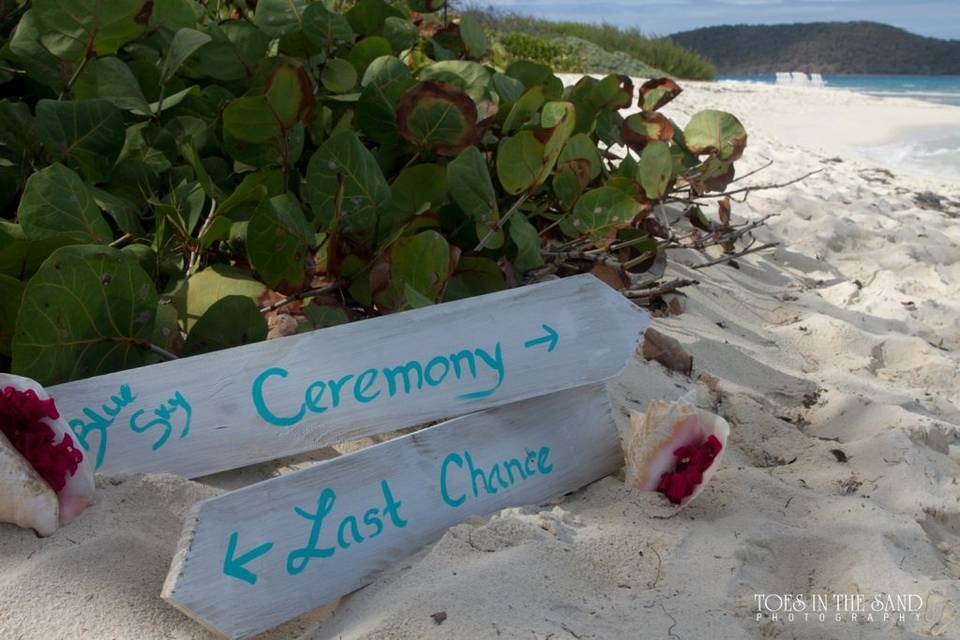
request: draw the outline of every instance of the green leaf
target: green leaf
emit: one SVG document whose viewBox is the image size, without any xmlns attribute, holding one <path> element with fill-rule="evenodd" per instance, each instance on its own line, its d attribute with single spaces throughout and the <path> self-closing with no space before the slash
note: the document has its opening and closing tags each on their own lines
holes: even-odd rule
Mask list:
<svg viewBox="0 0 960 640">
<path fill-rule="evenodd" d="M 454 201 L 466 215 L 476 222 L 490 228 L 496 225 L 499 220 L 499 214 L 496 194 L 487 163 L 481 152 L 474 146 L 470 146 L 449 164 L 447 169 L 450 194 Z"/>
<path fill-rule="evenodd" d="M 21 305 L 21 301 L 24 289 L 24 284 L 18 280 L 9 276 L 0 274 L 0 299 L 3 303 L 0 307 L 0 354 L 11 355 L 11 342 L 15 331 L 17 316 Z"/>
<path fill-rule="evenodd" d="M 344 232 L 364 236 L 374 229 L 378 217 L 391 198 L 390 188 L 375 158 L 351 130 L 334 135 L 320 146 L 309 162 L 306 174 L 307 196 L 314 213 L 321 222 L 321 229 L 326 230 L 332 222 L 341 177 L 343 182 L 342 217 L 337 223 Z"/>
<path fill-rule="evenodd" d="M 423 13 L 430 13 L 438 11 L 446 5 L 446 0 L 408 0 L 408 3 L 411 9 Z"/>
<path fill-rule="evenodd" d="M 585 174 L 586 180 L 582 179 L 578 170 L 584 169 L 589 170 L 587 160 L 573 160 L 563 165 L 554 176 L 552 183 L 552 188 L 563 209 L 569 209 L 580 196 L 589 180 L 589 176 Z"/>
<path fill-rule="evenodd" d="M 669 146 L 664 142 L 654 142 L 647 145 L 641 154 L 637 170 L 637 179 L 641 184 L 648 198 L 656 200 L 663 198 L 667 192 L 667 188 L 671 180 L 673 172 L 673 161 Z"/>
<path fill-rule="evenodd" d="M 225 132 L 237 140 L 251 143 L 262 144 L 278 138 L 283 134 L 283 129 L 266 96 L 247 96 L 235 99 L 228 104 L 223 113 L 223 124 Z"/>
<path fill-rule="evenodd" d="M 455 60 L 450 60 L 433 63 L 422 70 L 419 77 L 423 81 L 429 80 L 451 84 L 459 88 L 469 95 L 473 100 L 478 102 L 484 99 L 487 95 L 492 76 L 491 71 L 483 65 L 473 61 Z"/>
<path fill-rule="evenodd" d="M 39 145 L 35 138 L 34 119 L 27 104 L 8 100 L 0 100 L 0 156 L 8 157 L 18 163 L 24 164 L 37 152 Z"/>
<path fill-rule="evenodd" d="M 62 59 L 80 61 L 89 55 L 88 51 L 100 55 L 113 54 L 123 45 L 140 37 L 146 30 L 153 4 L 152 0 L 110 0 L 106 2 L 99 0 L 33 0 L 32 7 L 40 27 L 41 41 L 50 52 Z"/>
<path fill-rule="evenodd" d="M 501 73 L 496 73 L 492 75 L 491 86 L 494 91 L 500 98 L 501 104 L 508 104 L 516 101 L 520 99 L 526 89 L 522 82 L 516 79 Z"/>
<path fill-rule="evenodd" d="M 150 279 L 133 258 L 113 248 L 87 245 L 60 248 L 46 260 L 25 288 L 12 345 L 14 373 L 33 378 L 46 386 L 140 366 L 156 360 L 147 347 L 156 322 L 158 296 Z"/>
<path fill-rule="evenodd" d="M 506 192 L 512 195 L 517 195 L 534 187 L 544 170 L 544 145 L 537 138 L 532 130 L 523 130 L 515 135 L 500 141 L 496 156 L 497 173 L 502 186 Z"/>
<path fill-rule="evenodd" d="M 150 19 L 150 27 L 163 27 L 174 32 L 181 28 L 197 26 L 196 25 L 203 15 L 203 9 L 193 0 L 154 0 L 153 10 Z"/>
<path fill-rule="evenodd" d="M 400 141 L 396 115 L 396 106 L 405 92 L 415 84 L 409 69 L 398 58 L 391 56 L 384 56 L 373 61 L 365 72 L 361 84 L 364 88 L 357 106 L 356 113 L 357 123 L 365 135 L 382 144 L 395 147 Z"/>
<path fill-rule="evenodd" d="M 545 87 L 538 85 L 527 90 L 520 99 L 514 103 L 502 126 L 503 131 L 508 133 L 528 124 L 535 118 L 539 116 L 539 112 L 545 101 Z"/>
<path fill-rule="evenodd" d="M 592 241 L 599 241 L 611 235 L 617 228 L 627 225 L 641 209 L 640 203 L 622 190 L 613 187 L 605 186 L 587 192 L 581 196 L 574 207 L 572 224 L 578 233 L 588 236 Z"/>
<path fill-rule="evenodd" d="M 477 106 L 466 93 L 451 84 L 426 80 L 416 85 L 404 94 L 397 107 L 397 119 L 400 135 L 409 142 L 422 149 L 431 150 L 440 155 L 453 156 L 477 141 L 476 123 L 477 119 Z"/>
<path fill-rule="evenodd" d="M 369 35 L 381 33 L 386 19 L 391 16 L 403 17 L 402 13 L 392 6 L 382 0 L 360 0 L 347 12 L 346 16 L 353 30 L 361 35 Z"/>
<path fill-rule="evenodd" d="M 306 259 L 313 240 L 313 234 L 295 197 L 289 194 L 283 194 L 261 202 L 250 221 L 247 230 L 247 252 L 251 262 L 262 280 L 273 289 L 293 290 L 301 286 L 306 278 Z"/>
<path fill-rule="evenodd" d="M 522 273 L 541 266 L 544 264 L 541 252 L 541 239 L 537 230 L 524 215 L 515 215 L 509 223 L 509 230 L 510 238 L 517 248 L 517 253 L 513 261 L 515 268 Z"/>
<path fill-rule="evenodd" d="M 735 161 L 741 157 L 747 142 L 747 134 L 743 126 L 737 118 L 731 114 L 725 112 L 713 110 L 704 110 L 695 114 L 683 131 L 685 142 L 688 150 L 696 154 L 711 154 L 724 161 Z"/>
<path fill-rule="evenodd" d="M 449 281 L 445 290 L 443 301 L 447 302 L 500 291 L 506 289 L 506 282 L 502 271 L 496 261 L 483 257 L 463 256 L 459 261 L 455 272 Z"/>
<path fill-rule="evenodd" d="M 611 75 L 605 77 L 592 86 L 588 99 L 594 107 L 604 110 L 615 110 L 630 107 L 633 97 L 633 81 L 627 76 Z"/>
<path fill-rule="evenodd" d="M 433 304 L 439 300 L 450 273 L 450 247 L 446 239 L 436 231 L 430 230 L 415 235 L 401 238 L 394 243 L 385 257 L 375 266 L 370 278 L 374 302 L 383 310 L 397 310 L 418 303 L 409 299 L 408 287 Z"/>
<path fill-rule="evenodd" d="M 418 164 L 406 168 L 400 173 L 391 186 L 391 208 L 401 211 L 405 216 L 412 216 L 421 213 L 429 208 L 435 211 L 447 200 L 447 171 L 443 166 L 436 164 Z"/>
<path fill-rule="evenodd" d="M 185 306 L 180 312 L 181 316 L 186 318 L 187 331 L 191 330 L 196 322 L 219 300 L 228 296 L 242 296 L 250 299 L 256 303 L 266 291 L 267 286 L 251 277 L 247 271 L 225 265 L 219 264 L 208 267 L 188 279 L 184 302 Z"/>
<path fill-rule="evenodd" d="M 208 32 L 213 41 L 201 47 L 198 52 L 185 63 L 185 73 L 213 78 L 219 82 L 232 82 L 247 79 L 268 50 L 269 40 L 263 31 L 244 21 L 231 21 L 216 27 L 209 27 Z M 268 3 L 260 2 L 257 9 Z M 285 4 L 289 4 L 284 0 L 280 0 Z"/>
<path fill-rule="evenodd" d="M 189 333 L 183 348 L 183 356 L 190 356 L 262 341 L 266 339 L 268 331 L 267 321 L 259 311 L 258 307 L 250 298 L 231 294 L 215 302 L 197 321 Z"/>
<path fill-rule="evenodd" d="M 538 139 L 544 142 L 544 166 L 537 180 L 538 185 L 544 183 L 552 171 L 564 147 L 571 136 L 576 125 L 576 114 L 574 105 L 569 102 L 547 102 L 543 108 L 541 115 L 541 129 L 538 133 Z"/>
<path fill-rule="evenodd" d="M 150 107 L 136 78 L 128 65 L 118 58 L 112 56 L 97 59 L 88 65 L 88 73 L 95 84 L 96 96 L 108 101 L 118 108 L 143 114 L 150 114 Z"/>
<path fill-rule="evenodd" d="M 304 22 L 304 13 L 310 0 L 259 0 L 256 4 L 254 19 L 254 24 L 258 27 L 267 35 L 273 39 L 302 29 Z"/>
<path fill-rule="evenodd" d="M 338 58 L 334 58 L 327 61 L 321 73 L 321 82 L 325 88 L 334 93 L 345 93 L 351 90 L 356 86 L 358 79 L 358 75 L 355 69 L 351 63 L 345 60 Z"/>
<path fill-rule="evenodd" d="M 385 38 L 378 36 L 370 36 L 356 43 L 350 51 L 348 57 L 349 60 L 356 70 L 359 76 L 363 76 L 366 70 L 373 61 L 382 56 L 388 56 L 392 54 L 393 50 L 389 42 Z"/>
<path fill-rule="evenodd" d="M 404 289 L 405 307 L 412 309 L 428 307 L 434 305 L 436 300 L 432 300 L 420 292 L 409 284 L 405 284 Z"/>
<path fill-rule="evenodd" d="M 186 60 L 202 46 L 213 40 L 210 36 L 194 29 L 188 28 L 182 28 L 177 31 L 172 40 L 161 71 L 161 83 L 167 83 L 175 74 Z"/>
<path fill-rule="evenodd" d="M 481 58 L 486 55 L 489 49 L 489 42 L 482 26 L 478 20 L 470 14 L 465 14 L 460 19 L 460 34 L 466 48 L 469 57 L 476 59 Z"/>
<path fill-rule="evenodd" d="M 112 238 L 111 229 L 102 216 L 90 190 L 77 174 L 59 163 L 55 163 L 31 175 L 27 181 L 17 214 L 26 237 L 32 240 L 55 239 L 73 243 L 107 244 Z"/>
<path fill-rule="evenodd" d="M 269 145 L 265 151 L 269 154 L 274 147 L 281 152 L 290 148 L 291 144 L 282 139 L 299 126 L 298 121 L 313 111 L 314 101 L 312 88 L 303 68 L 293 64 L 280 64 L 273 67 L 267 79 L 265 95 L 245 96 L 231 101 L 223 111 L 224 133 L 230 140 L 257 145 Z M 290 163 L 297 158 L 286 158 Z"/>
<path fill-rule="evenodd" d="M 389 42 L 394 52 L 399 53 L 405 51 L 414 47 L 418 41 L 419 37 L 419 31 L 416 25 L 405 18 L 390 16 L 384 21 L 383 34 L 384 38 Z"/>
<path fill-rule="evenodd" d="M 275 170 L 247 174 L 229 197 L 222 202 L 217 210 L 217 215 L 226 217 L 235 220 L 240 220 L 233 215 L 234 210 L 245 204 L 256 202 L 278 195 L 282 194 L 284 181 L 282 172 Z"/>
<path fill-rule="evenodd" d="M 331 11 L 321 2 L 314 2 L 305 9 L 302 16 L 303 22 L 302 29 L 307 38 L 316 46 L 329 49 L 340 43 L 350 42 L 354 34 L 349 22 L 342 14 Z"/>
<path fill-rule="evenodd" d="M 197 86 L 192 86 L 170 95 L 164 97 L 161 105 L 159 100 L 149 104 L 147 110 L 133 110 L 134 114 L 139 115 L 150 116 L 161 113 L 163 110 L 170 109 L 178 105 L 186 98 L 200 93 L 200 88 Z"/>
<path fill-rule="evenodd" d="M 61 238 L 48 238 L 40 240 L 31 240 L 25 237 L 21 225 L 12 223 L 0 218 L 0 274 L 22 279 L 29 278 L 52 252 L 61 247 L 72 242 Z"/>
<path fill-rule="evenodd" d="M 224 133 L 224 148 L 231 157 L 239 162 L 254 168 L 265 168 L 273 166 L 290 166 L 298 160 L 303 150 L 305 139 L 305 129 L 302 124 L 298 123 L 281 135 L 270 139 L 264 142 L 254 143 L 236 138 L 225 126 Z"/>
<path fill-rule="evenodd" d="M 316 297 L 312 302 L 304 307 L 303 311 L 305 316 L 314 329 L 330 327 L 344 324 L 350 321 L 350 317 L 346 308 L 329 304 L 322 304 Z"/>
<path fill-rule="evenodd" d="M 36 110 L 36 125 L 40 131 L 47 152 L 54 158 L 75 165 L 87 180 L 99 182 L 107 177 L 119 154 L 125 140 L 125 125 L 122 112 L 105 99 L 75 101 L 39 100 Z"/>
<path fill-rule="evenodd" d="M 558 159 L 558 164 L 561 166 L 571 161 L 578 160 L 586 160 L 589 164 L 589 171 L 588 176 L 591 181 L 599 177 L 602 170 L 602 165 L 596 145 L 588 135 L 584 134 L 576 134 L 570 138 L 564 147 Z"/>
<path fill-rule="evenodd" d="M 14 30 L 9 42 L 9 51 L 15 58 L 18 66 L 24 70 L 29 78 L 57 92 L 61 91 L 69 76 L 69 64 L 65 64 L 41 44 L 40 39 L 41 27 L 33 9 L 25 12 Z"/>
<path fill-rule="evenodd" d="M 314 105 L 313 89 L 304 69 L 301 65 L 284 63 L 273 66 L 267 80 L 265 97 L 282 128 L 288 129 L 301 119 L 305 122 L 308 114 L 312 112 Z"/>
<path fill-rule="evenodd" d="M 110 215 L 123 233 L 142 234 L 143 230 L 139 218 L 139 209 L 129 200 L 98 188 L 88 186 L 91 194 L 98 207 Z"/>
</svg>

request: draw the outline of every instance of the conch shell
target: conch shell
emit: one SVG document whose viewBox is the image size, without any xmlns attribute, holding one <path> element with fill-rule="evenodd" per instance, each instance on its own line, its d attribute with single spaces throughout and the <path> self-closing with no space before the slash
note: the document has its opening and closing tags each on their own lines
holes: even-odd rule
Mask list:
<svg viewBox="0 0 960 640">
<path fill-rule="evenodd" d="M 644 491 L 658 491 L 664 474 L 676 470 L 680 461 L 676 453 L 680 448 L 705 446 L 713 435 L 719 443 L 719 449 L 702 473 L 702 478 L 693 488 L 691 493 L 679 500 L 679 506 L 683 507 L 700 494 L 719 466 L 729 438 L 729 425 L 723 418 L 682 402 L 651 401 L 643 414 L 634 411 L 630 411 L 630 433 L 625 448 L 625 480 L 628 486 Z"/>
<path fill-rule="evenodd" d="M 67 524 L 77 517 L 92 501 L 94 490 L 94 471 L 86 455 L 78 465 L 74 475 L 67 474 L 65 485 L 58 493 L 48 484 L 2 432 L 0 432 L 0 522 L 12 523 L 25 528 L 32 528 L 41 536 L 51 535 L 61 524 Z M 43 388 L 31 379 L 0 373 L 0 391 L 12 387 L 18 391 L 34 390 L 40 400 L 48 400 L 49 396 Z M 64 437 L 71 434 L 70 428 L 63 420 L 44 417 L 41 421 L 53 430 L 55 444 L 61 443 Z"/>
</svg>

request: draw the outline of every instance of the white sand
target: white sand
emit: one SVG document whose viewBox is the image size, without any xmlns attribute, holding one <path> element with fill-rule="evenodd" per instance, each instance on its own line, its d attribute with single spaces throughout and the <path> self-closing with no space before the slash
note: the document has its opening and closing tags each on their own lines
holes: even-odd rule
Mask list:
<svg viewBox="0 0 960 640">
<path fill-rule="evenodd" d="M 695 368 L 722 378 L 722 411 L 734 429 L 725 466 L 697 502 L 670 519 L 657 494 L 631 493 L 614 477 L 550 504 L 506 511 L 454 527 L 437 544 L 399 565 L 366 588 L 265 636 L 272 638 L 683 638 L 960 638 L 960 234 L 960 219 L 914 206 L 913 192 L 929 189 L 960 201 L 960 187 L 920 177 L 887 176 L 854 155 L 853 146 L 890 139 L 898 127 L 921 123 L 960 128 L 960 109 L 832 91 L 745 85 L 688 83 L 686 92 L 664 111 L 682 123 L 698 108 L 721 108 L 739 114 L 751 134 L 741 174 L 772 159 L 775 164 L 746 183 L 782 182 L 822 166 L 826 171 L 788 188 L 754 193 L 733 212 L 748 219 L 779 212 L 757 236 L 782 247 L 739 260 L 739 270 L 725 265 L 697 271 L 674 265 L 671 273 L 701 280 L 688 294 L 686 314 L 655 320 L 655 327 L 680 339 L 694 356 Z M 0 635 L 4 638 L 208 638 L 206 632 L 160 600 L 159 593 L 186 510 L 193 501 L 329 455 L 329 451 L 193 482 L 166 476 L 101 479 L 97 504 L 75 524 L 44 540 L 10 526 L 0 526 Z M 754 594 L 920 594 L 926 603 L 922 618 L 899 627 L 887 622 L 756 620 Z M 647 399 L 680 397 L 693 383 L 658 367 L 637 364 L 611 386 L 622 428 L 626 407 L 641 408 Z M 701 257 L 676 251 L 675 262 L 695 263 Z M 842 449 L 849 461 L 840 463 L 830 449 Z M 439 625 L 430 616 L 440 611 L 448 617 Z"/>
</svg>

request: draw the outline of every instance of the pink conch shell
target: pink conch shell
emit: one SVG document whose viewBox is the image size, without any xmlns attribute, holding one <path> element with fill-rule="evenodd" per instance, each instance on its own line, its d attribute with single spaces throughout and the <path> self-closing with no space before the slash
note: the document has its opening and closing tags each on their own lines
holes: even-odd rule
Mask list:
<svg viewBox="0 0 960 640">
<path fill-rule="evenodd" d="M 3 433 L 0 433 L 0 522 L 12 523 L 24 528 L 32 528 L 41 536 L 51 535 L 59 525 L 59 506 L 58 499 L 52 488 L 45 482 L 26 460 L 13 446 Z"/>
<path fill-rule="evenodd" d="M 721 442 L 722 448 L 709 468 L 704 471 L 702 482 L 694 489 L 693 493 L 682 500 L 680 506 L 684 506 L 700 494 L 718 468 L 726 448 L 729 435 L 729 425 L 724 419 L 716 415 L 681 402 L 670 403 L 659 401 L 651 401 L 643 414 L 634 411 L 630 411 L 630 433 L 624 448 L 626 461 L 625 478 L 627 485 L 643 491 L 656 491 L 662 475 L 676 467 L 677 459 L 674 453 L 680 447 L 700 444 L 712 434 Z"/>
<path fill-rule="evenodd" d="M 0 522 L 10 522 L 22 527 L 35 529 L 40 536 L 50 535 L 61 524 L 67 524 L 73 520 L 91 504 L 94 492 L 94 472 L 89 456 L 85 455 L 75 474 L 67 477 L 65 486 L 58 494 L 46 483 L 19 452 L 15 449 L 7 438 L 0 433 Z M 30 379 L 6 374 L 0 374 L 0 389 L 12 387 L 19 391 L 33 390 L 44 401 L 50 397 L 41 385 Z M 60 442 L 65 434 L 69 434 L 75 439 L 68 425 L 61 419 L 54 420 L 45 417 L 43 421 L 56 433 L 56 441 Z"/>
</svg>

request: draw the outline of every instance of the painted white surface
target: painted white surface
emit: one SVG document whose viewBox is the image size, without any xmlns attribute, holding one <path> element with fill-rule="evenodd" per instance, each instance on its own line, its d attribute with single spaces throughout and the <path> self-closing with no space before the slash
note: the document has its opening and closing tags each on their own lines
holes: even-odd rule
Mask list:
<svg viewBox="0 0 960 640">
<path fill-rule="evenodd" d="M 232 638 L 244 638 L 272 627 L 370 582 L 376 573 L 440 537 L 445 530 L 472 515 L 488 514 L 509 506 L 538 503 L 573 490 L 616 471 L 622 464 L 620 445 L 604 386 L 590 385 L 472 414 L 291 474 L 197 503 L 186 522 L 180 547 L 164 586 L 163 598 L 208 627 Z M 497 494 L 490 495 L 479 480 L 480 495 L 475 499 L 468 472 L 448 463 L 447 488 L 449 500 L 467 499 L 456 508 L 443 501 L 440 484 L 443 462 L 451 452 L 463 458 L 467 451 L 475 467 L 491 472 L 494 464 L 516 457 L 526 464 L 528 451 L 535 453 L 537 464 L 543 447 L 549 447 L 542 469 L 551 468 L 549 473 L 534 473 L 524 480 L 512 464 L 514 483 L 501 471 L 508 488 L 493 479 Z M 387 516 L 380 536 L 357 543 L 347 522 L 344 536 L 350 547 L 338 547 L 338 526 L 349 514 L 357 517 L 361 536 L 377 530 L 362 523 L 367 509 L 386 506 L 381 482 L 385 481 L 398 506 L 394 511 L 406 526 L 399 527 Z M 311 559 L 299 573 L 289 574 L 288 562 L 301 566 L 296 551 L 308 545 L 313 523 L 295 512 L 296 508 L 315 514 L 324 489 L 333 491 L 336 498 L 328 515 L 321 522 L 316 548 L 335 548 L 333 556 Z M 229 571 L 236 576 L 224 574 L 230 558 L 242 560 Z M 259 548 L 261 552 L 245 562 L 243 556 Z M 235 549 L 227 555 L 235 533 Z"/>
<path fill-rule="evenodd" d="M 621 372 L 650 320 L 646 313 L 591 275 L 582 275 L 231 349 L 50 387 L 61 413 L 95 457 L 102 447 L 100 473 L 165 472 L 194 477 L 322 447 L 351 439 L 459 415 L 607 379 Z M 270 369 L 283 370 L 287 376 L 271 375 L 262 384 L 265 407 L 276 416 L 287 419 L 305 409 L 302 419 L 289 426 L 271 425 L 255 407 L 252 396 L 255 380 Z M 431 369 L 435 386 L 426 381 L 418 389 L 416 369 L 411 367 L 411 393 L 405 393 L 402 376 L 390 376 L 386 371 L 413 361 L 426 368 L 433 358 L 440 358 Z M 323 393 L 313 405 L 324 412 L 307 410 L 304 397 L 308 389 Z M 339 406 L 333 406 L 332 380 L 339 390 Z M 487 396 L 462 399 L 467 394 L 488 392 Z M 358 401 L 380 391 L 371 402 Z M 397 383 L 391 397 L 389 380 Z M 550 331 L 557 333 L 554 346 Z"/>
</svg>

